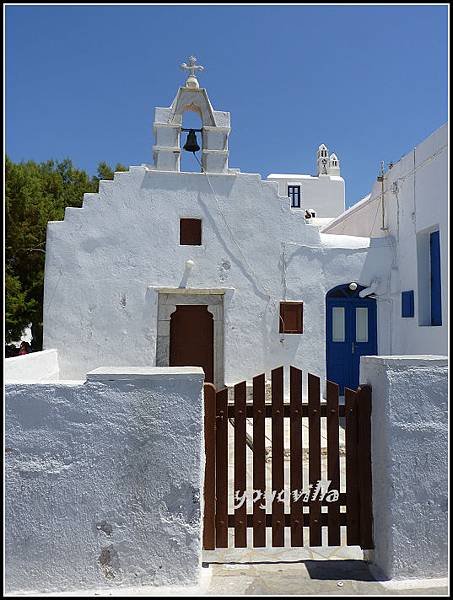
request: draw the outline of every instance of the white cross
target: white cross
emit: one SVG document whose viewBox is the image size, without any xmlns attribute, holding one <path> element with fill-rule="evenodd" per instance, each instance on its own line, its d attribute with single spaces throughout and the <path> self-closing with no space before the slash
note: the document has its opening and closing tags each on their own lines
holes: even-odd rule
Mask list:
<svg viewBox="0 0 453 600">
<path fill-rule="evenodd" d="M 200 65 L 196 65 L 197 58 L 193 56 L 190 56 L 188 60 L 188 64 L 184 63 L 181 64 L 181 68 L 190 71 L 190 75 L 195 78 L 195 74 L 196 70 L 200 70 L 200 71 L 204 70 L 204 67 Z"/>
</svg>

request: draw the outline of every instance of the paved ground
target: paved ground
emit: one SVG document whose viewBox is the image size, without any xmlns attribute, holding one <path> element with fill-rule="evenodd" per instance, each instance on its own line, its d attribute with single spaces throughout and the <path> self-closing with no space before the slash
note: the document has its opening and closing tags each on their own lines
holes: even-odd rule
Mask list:
<svg viewBox="0 0 453 600">
<path fill-rule="evenodd" d="M 419 580 L 399 582 L 385 582 L 376 580 L 362 557 L 362 553 L 359 547 L 348 547 L 337 548 L 319 547 L 321 548 L 281 549 L 226 549 L 204 552 L 201 587 L 160 587 L 146 586 L 139 588 L 128 588 L 120 587 L 108 590 L 75 591 L 64 593 L 40 594 L 30 594 L 29 596 L 147 596 L 192 596 L 293 595 L 297 596 L 312 595 L 337 595 L 341 596 L 360 595 L 435 595 L 448 596 L 447 580 Z"/>
<path fill-rule="evenodd" d="M 78 597 L 101 596 L 160 596 L 227 596 L 258 595 L 317 596 L 335 595 L 339 596 L 384 595 L 399 595 L 448 596 L 447 580 L 419 580 L 399 582 L 383 582 L 375 580 L 364 561 L 349 559 L 329 560 L 316 558 L 273 562 L 272 556 L 264 560 L 253 562 L 205 563 L 202 572 L 202 583 L 200 587 L 160 587 L 146 586 L 139 588 L 129 588 L 119 587 L 108 590 L 87 590 L 62 593 L 40 594 L 30 594 L 31 597 L 44 596 L 74 596 Z"/>
<path fill-rule="evenodd" d="M 360 560 L 319 560 L 315 559 L 292 562 L 258 562 L 250 564 L 210 564 L 208 568 L 212 570 L 211 579 L 203 595 L 372 595 L 448 595 L 447 584 L 434 586 L 428 582 L 418 582 L 401 584 L 397 586 L 375 580 L 369 570 L 366 563 Z"/>
<path fill-rule="evenodd" d="M 264 595 L 324 596 L 329 595 L 345 596 L 382 595 L 399 595 L 448 596 L 447 582 L 439 580 L 391 583 L 375 581 L 363 561 L 344 560 L 328 561 L 307 560 L 309 561 L 293 562 L 241 564 L 211 564 L 203 569 L 203 581 L 201 587 L 169 587 L 165 588 L 149 586 L 130 588 L 119 587 L 108 590 L 87 590 L 62 593 L 31 594 L 27 597 L 56 596 L 84 597 L 103 596 L 135 597 L 170 596 L 176 597 Z M 6 596 L 14 597 L 14 593 Z M 16 595 L 22 597 L 28 595 Z"/>
</svg>

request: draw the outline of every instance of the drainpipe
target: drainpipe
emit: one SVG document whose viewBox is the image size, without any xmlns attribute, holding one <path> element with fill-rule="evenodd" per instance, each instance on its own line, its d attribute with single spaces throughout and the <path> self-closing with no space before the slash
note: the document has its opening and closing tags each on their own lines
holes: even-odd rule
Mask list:
<svg viewBox="0 0 453 600">
<path fill-rule="evenodd" d="M 376 180 L 381 182 L 381 207 L 382 217 L 381 230 L 385 231 L 388 229 L 385 225 L 385 214 L 384 193 L 384 161 L 381 161 L 381 170 L 379 175 Z"/>
</svg>

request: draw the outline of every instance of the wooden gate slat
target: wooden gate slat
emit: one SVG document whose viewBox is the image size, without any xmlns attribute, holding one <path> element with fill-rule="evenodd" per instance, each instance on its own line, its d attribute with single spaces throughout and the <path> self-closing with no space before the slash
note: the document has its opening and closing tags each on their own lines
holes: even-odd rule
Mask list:
<svg viewBox="0 0 453 600">
<path fill-rule="evenodd" d="M 206 551 L 215 549 L 215 489 L 216 469 L 215 464 L 216 442 L 216 390 L 213 384 L 207 382 L 204 386 L 204 426 L 205 448 L 205 468 L 204 491 L 204 509 L 203 532 L 203 547 Z"/>
<path fill-rule="evenodd" d="M 228 422 L 227 415 L 228 391 L 226 388 L 216 393 L 216 547 L 223 548 L 228 547 Z"/>
<path fill-rule="evenodd" d="M 345 406 L 346 426 L 345 435 L 346 457 L 346 477 L 347 531 L 347 545 L 360 545 L 359 524 L 359 500 L 358 475 L 357 418 L 357 410 L 356 393 L 352 390 L 345 388 Z"/>
<path fill-rule="evenodd" d="M 234 386 L 234 403 L 235 407 L 234 426 L 234 489 L 235 495 L 238 491 L 240 498 L 246 491 L 246 382 L 244 381 Z M 247 546 L 247 504 L 245 501 L 239 508 L 235 508 L 235 530 L 234 543 L 235 547 L 241 548 Z"/>
<path fill-rule="evenodd" d="M 320 420 L 320 382 L 319 378 L 309 373 L 308 376 L 308 401 L 309 423 L 309 482 L 313 487 L 309 498 L 312 498 L 317 481 L 321 480 L 321 453 Z M 309 540 L 310 546 L 318 546 L 322 545 L 321 532 L 321 504 L 317 498 L 310 502 L 309 515 Z"/>
<path fill-rule="evenodd" d="M 261 490 L 264 496 L 266 487 L 265 478 L 265 375 L 262 374 L 253 378 L 253 490 Z M 264 497 L 262 501 L 253 502 L 253 547 L 266 547 L 266 514 L 265 509 L 261 509 L 259 505 L 264 504 Z"/>
<path fill-rule="evenodd" d="M 330 489 L 340 491 L 340 471 L 339 448 L 339 389 L 337 384 L 327 380 L 327 464 L 328 478 L 331 482 Z M 328 513 L 328 545 L 340 546 L 340 501 L 338 498 L 338 502 L 333 502 L 329 504 Z"/>
<path fill-rule="evenodd" d="M 360 527 L 360 545 L 362 549 L 370 549 L 374 548 L 372 530 L 372 482 L 371 459 L 371 387 L 367 385 L 359 387 L 357 398 L 358 418 L 358 463 L 359 485 L 360 517 L 359 515 Z"/>
<path fill-rule="evenodd" d="M 302 403 L 302 371 L 294 367 L 290 367 L 290 403 L 284 404 L 284 371 L 282 367 L 272 370 L 272 403 L 265 403 L 265 373 L 253 378 L 253 403 L 246 403 L 246 383 L 242 382 L 234 387 L 234 402 L 229 405 L 227 388 L 216 393 L 213 384 L 204 385 L 205 459 L 203 549 L 228 548 L 228 527 L 234 528 L 234 547 L 247 547 L 247 528 L 253 528 L 253 547 L 266 547 L 267 528 L 272 528 L 272 546 L 285 547 L 285 527 L 290 527 L 291 546 L 299 547 L 304 545 L 303 526 L 309 526 L 309 546 L 322 545 L 322 527 L 327 527 L 327 542 L 329 546 L 338 546 L 341 542 L 341 527 L 347 526 L 347 545 L 359 545 L 364 549 L 373 549 L 371 446 L 371 386 L 361 386 L 356 392 L 345 387 L 345 404 L 340 406 L 337 384 L 327 381 L 327 402 L 320 402 L 320 378 L 308 373 L 308 404 Z M 253 513 L 247 513 L 247 502 L 229 514 L 228 445 L 229 417 L 234 419 L 234 488 L 240 499 L 247 489 L 247 445 L 253 447 L 253 490 L 261 493 L 259 499 L 253 502 Z M 340 468 L 339 419 L 345 415 L 346 472 L 346 493 L 341 493 L 337 502 L 320 501 L 321 491 L 316 484 L 321 481 L 321 418 L 327 418 L 327 477 L 330 481 L 330 490 L 340 490 L 342 479 Z M 279 492 L 285 489 L 284 450 L 284 420 L 290 417 L 290 491 L 302 489 L 311 484 L 310 498 L 290 496 L 289 514 L 285 513 L 285 502 L 279 502 Z M 266 483 L 265 418 L 272 418 L 272 489 L 276 491 L 270 514 L 260 506 L 265 504 Z M 309 421 L 309 481 L 304 484 L 303 465 L 303 420 L 306 416 Z M 246 432 L 246 419 L 253 417 L 253 446 Z M 321 506 L 327 506 L 327 512 L 323 514 Z M 306 505 L 309 513 L 303 513 Z M 345 505 L 346 513 L 340 511 Z"/>
<path fill-rule="evenodd" d="M 290 491 L 303 489 L 303 466 L 302 443 L 302 372 L 301 370 L 291 366 L 290 371 Z M 302 496 L 297 500 L 291 495 L 290 503 L 291 527 L 291 546 L 295 547 L 299 547 L 303 546 L 303 511 Z"/>
<path fill-rule="evenodd" d="M 279 494 L 284 488 L 284 446 L 283 411 L 283 396 L 284 392 L 283 381 L 283 366 L 272 371 L 271 375 L 272 389 L 272 490 L 277 492 L 272 504 L 272 546 L 276 547 L 280 547 L 284 546 L 284 502 L 279 501 Z"/>
</svg>

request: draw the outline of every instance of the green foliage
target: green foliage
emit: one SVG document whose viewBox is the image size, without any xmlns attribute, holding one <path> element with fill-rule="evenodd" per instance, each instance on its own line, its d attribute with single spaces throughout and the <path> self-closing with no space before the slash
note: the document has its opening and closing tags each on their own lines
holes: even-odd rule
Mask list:
<svg viewBox="0 0 453 600">
<path fill-rule="evenodd" d="M 5 164 L 5 231 L 6 235 L 5 250 L 5 337 L 7 343 L 19 340 L 25 327 L 32 322 L 33 344 L 35 350 L 42 348 L 42 317 L 46 230 L 47 222 L 63 220 L 66 206 L 82 207 L 84 193 L 97 192 L 99 181 L 103 179 L 113 179 L 114 172 L 106 162 L 99 162 L 97 176 L 89 176 L 85 171 L 76 169 L 69 158 L 59 162 L 51 160 L 40 163 L 32 161 L 14 163 L 7 156 Z M 114 169 L 121 172 L 128 169 L 118 163 Z"/>
</svg>

